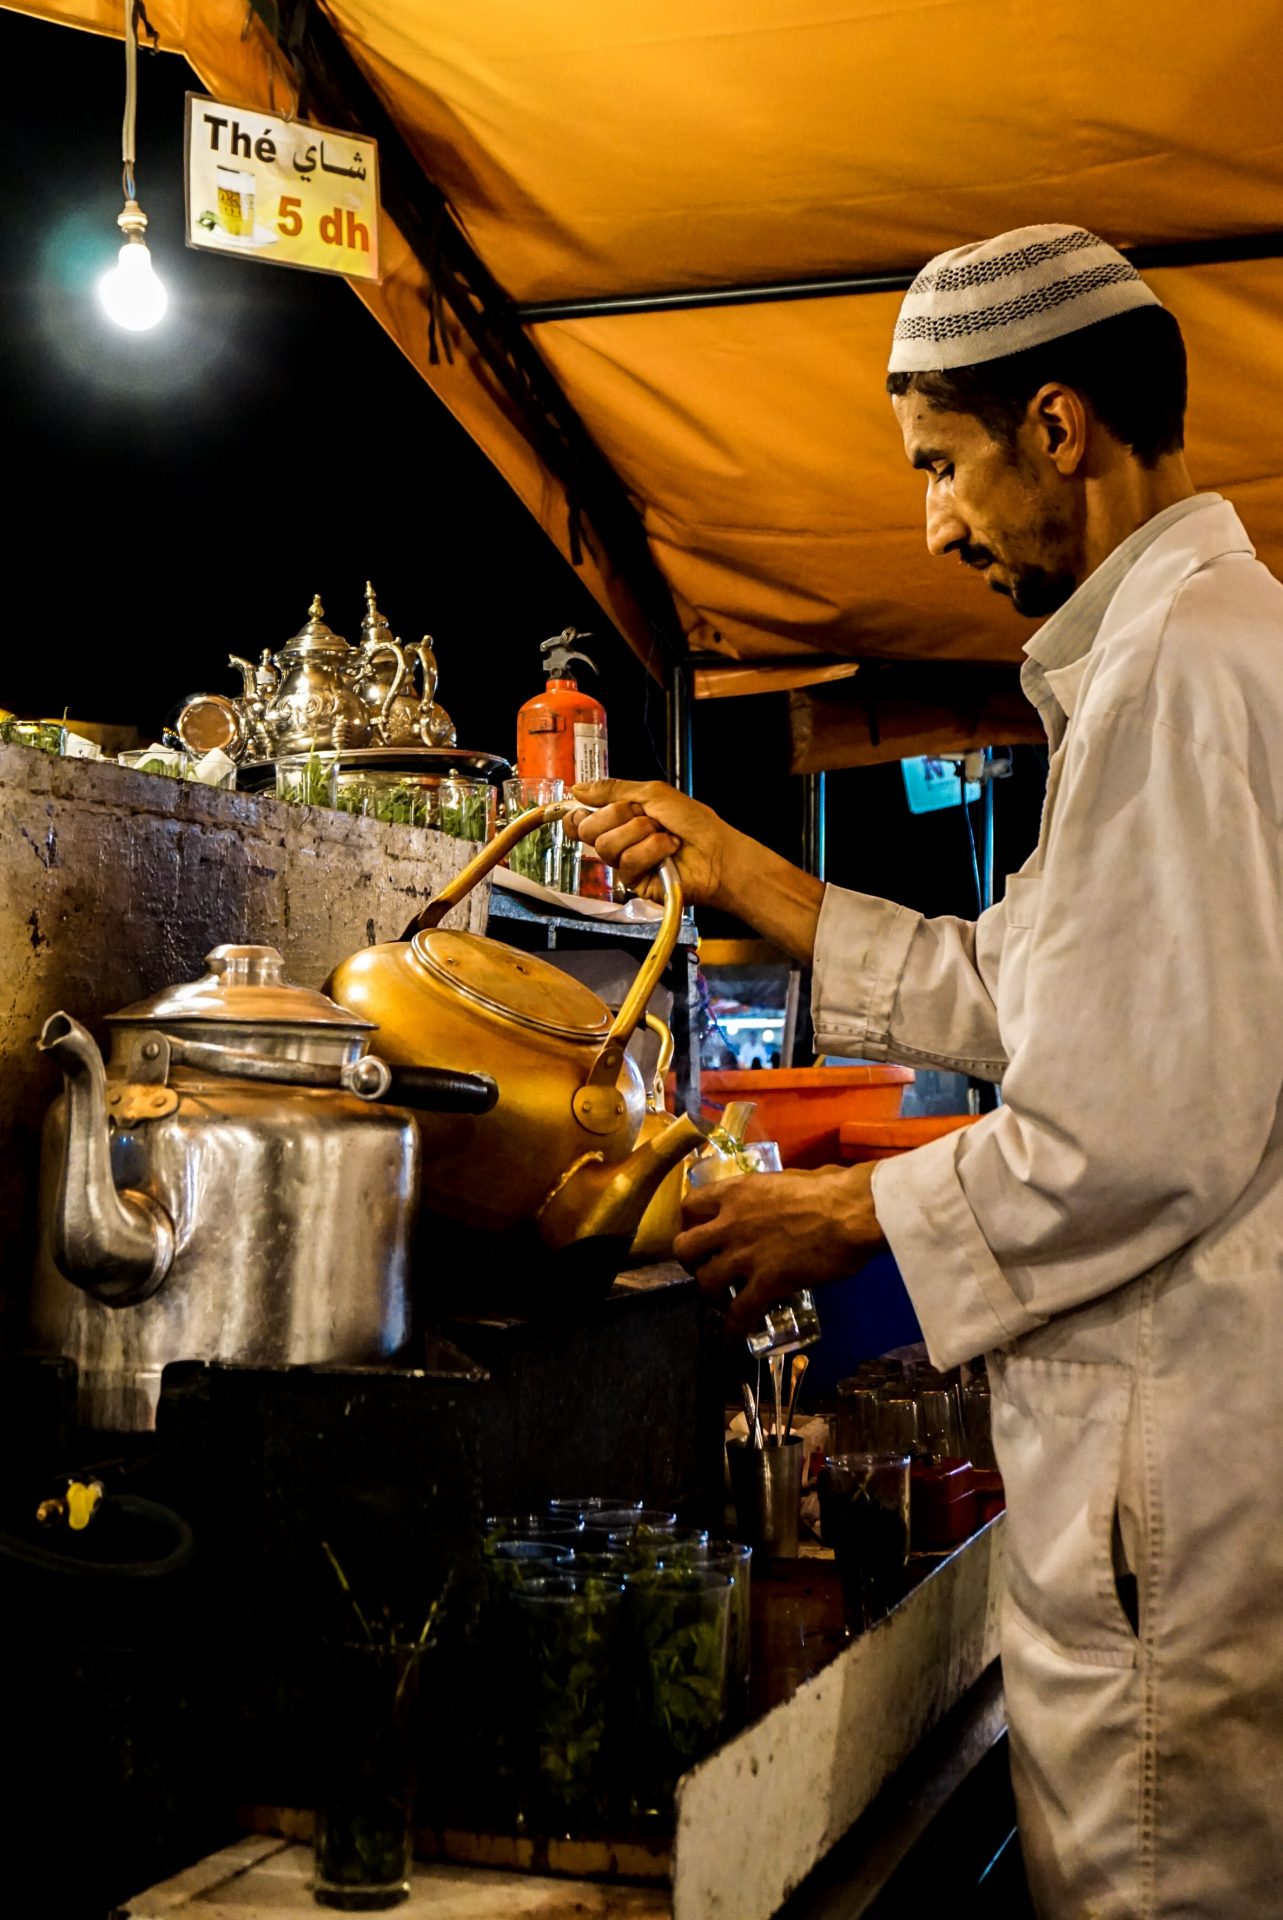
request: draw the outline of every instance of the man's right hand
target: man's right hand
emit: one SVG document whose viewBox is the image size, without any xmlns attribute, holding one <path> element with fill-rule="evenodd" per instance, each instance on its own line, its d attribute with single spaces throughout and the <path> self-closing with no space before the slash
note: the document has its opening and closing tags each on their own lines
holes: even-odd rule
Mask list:
<svg viewBox="0 0 1283 1920">
<path fill-rule="evenodd" d="M 657 869 L 666 856 L 675 859 L 685 900 L 693 905 L 723 905 L 736 846 L 744 839 L 718 817 L 711 809 L 663 783 L 611 779 L 575 786 L 572 796 L 588 810 L 570 817 L 567 823 L 633 891 L 655 901 L 663 897 Z"/>
<path fill-rule="evenodd" d="M 573 796 L 586 812 L 567 816 L 567 823 L 634 891 L 655 902 L 663 898 L 657 868 L 666 857 L 675 859 L 686 902 L 717 908 L 740 918 L 805 965 L 812 961 L 824 889 L 822 883 L 798 870 L 783 858 L 725 823 L 709 808 L 663 783 L 608 780 L 574 787 Z"/>
</svg>

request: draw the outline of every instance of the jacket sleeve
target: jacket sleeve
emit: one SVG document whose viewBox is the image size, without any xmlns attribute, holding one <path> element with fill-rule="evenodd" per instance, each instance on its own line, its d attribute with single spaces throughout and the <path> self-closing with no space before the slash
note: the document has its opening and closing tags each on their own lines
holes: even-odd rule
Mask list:
<svg viewBox="0 0 1283 1920">
<path fill-rule="evenodd" d="M 995 991 L 1005 933 L 1006 903 L 995 904 L 975 924 L 951 917 L 932 919 L 889 902 L 830 886 L 826 889 L 817 931 L 811 1008 L 817 1049 L 860 1058 L 939 1067 L 994 1081 L 1001 1079 L 1007 1060 L 996 1022 Z"/>
<path fill-rule="evenodd" d="M 1283 1075 L 1283 916 L 1278 827 L 1258 806 L 1241 765 L 1224 753 L 1134 711 L 1078 715 L 1041 875 L 1021 883 L 1021 911 L 1010 916 L 1004 964 L 1025 966 L 1023 1006 L 1004 1083 L 1004 1107 L 981 1122 L 876 1169 L 873 1200 L 937 1362 L 947 1365 L 1019 1336 L 1140 1276 L 1227 1216 L 1253 1179 L 1276 1121 Z"/>
</svg>

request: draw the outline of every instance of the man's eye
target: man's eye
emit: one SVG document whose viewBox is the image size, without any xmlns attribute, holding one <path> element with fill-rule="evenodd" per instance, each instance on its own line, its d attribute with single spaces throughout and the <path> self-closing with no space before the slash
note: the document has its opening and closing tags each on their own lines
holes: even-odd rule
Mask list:
<svg viewBox="0 0 1283 1920">
<path fill-rule="evenodd" d="M 937 481 L 952 480 L 954 473 L 954 463 L 948 463 L 941 463 L 933 469 L 933 479 Z"/>
</svg>

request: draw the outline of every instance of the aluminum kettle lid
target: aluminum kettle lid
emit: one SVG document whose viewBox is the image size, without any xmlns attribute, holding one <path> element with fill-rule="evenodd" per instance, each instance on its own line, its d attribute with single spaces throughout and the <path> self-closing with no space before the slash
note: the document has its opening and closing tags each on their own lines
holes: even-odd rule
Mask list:
<svg viewBox="0 0 1283 1920">
<path fill-rule="evenodd" d="M 206 970 L 197 980 L 170 985 L 154 995 L 108 1017 L 108 1024 L 219 1022 L 224 1024 L 340 1028 L 350 1032 L 372 1030 L 373 1024 L 344 1009 L 325 994 L 293 984 L 285 978 L 283 957 L 277 949 L 263 945 L 223 944 L 206 955 Z"/>
<path fill-rule="evenodd" d="M 609 1031 L 612 1019 L 608 1007 L 590 988 L 546 960 L 493 939 L 464 932 L 438 929 L 416 934 L 410 946 L 415 960 L 437 981 L 484 1008 L 549 1036 L 585 1043 L 598 1043 Z"/>
</svg>

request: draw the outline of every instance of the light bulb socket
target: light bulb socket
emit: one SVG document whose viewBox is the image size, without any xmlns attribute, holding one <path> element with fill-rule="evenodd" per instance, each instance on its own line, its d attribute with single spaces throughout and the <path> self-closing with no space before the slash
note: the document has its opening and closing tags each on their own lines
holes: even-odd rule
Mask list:
<svg viewBox="0 0 1283 1920">
<path fill-rule="evenodd" d="M 144 237 L 148 222 L 147 217 L 136 200 L 128 199 L 116 222 L 129 242 L 145 244 Z"/>
</svg>

